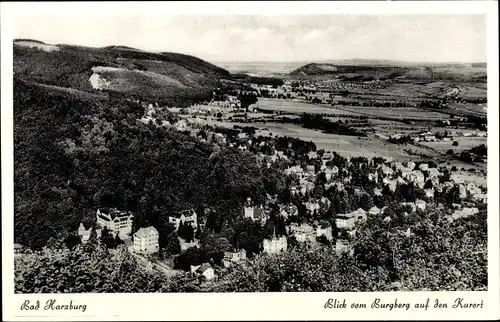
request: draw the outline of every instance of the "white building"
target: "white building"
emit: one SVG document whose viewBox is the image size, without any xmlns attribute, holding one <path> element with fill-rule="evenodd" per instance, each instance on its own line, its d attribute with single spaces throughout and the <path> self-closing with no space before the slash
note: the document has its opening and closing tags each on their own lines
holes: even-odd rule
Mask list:
<svg viewBox="0 0 500 322">
<path fill-rule="evenodd" d="M 236 263 L 246 259 L 246 251 L 243 249 L 239 250 L 241 251 L 235 252 L 226 252 L 224 253 L 223 264 L 226 268 L 230 266 L 234 263 Z"/>
<path fill-rule="evenodd" d="M 272 239 L 264 239 L 263 243 L 264 253 L 277 254 L 275 253 L 285 252 L 287 249 L 287 240 L 285 236 L 279 237 L 281 238 L 277 238 L 274 235 Z"/>
<path fill-rule="evenodd" d="M 83 224 L 81 222 L 78 230 L 78 234 L 82 242 L 83 243 L 89 242 L 87 241 L 89 240 L 92 230 L 92 228 L 86 229 L 85 228 Z M 102 230 L 100 229 L 96 229 L 96 234 L 97 238 L 101 238 Z"/>
<path fill-rule="evenodd" d="M 121 239 L 128 239 L 132 231 L 133 219 L 134 218 L 133 214 L 127 211 L 120 211 L 114 208 L 99 208 L 96 213 L 96 221 L 98 225 L 104 228 L 105 227 L 110 231 L 113 236 L 117 236 Z"/>
<path fill-rule="evenodd" d="M 209 281 L 214 279 L 215 277 L 215 272 L 211 265 L 208 263 L 204 263 L 201 265 L 191 266 L 191 274 L 195 275 L 199 275 L 203 276 L 205 280 Z"/>
<path fill-rule="evenodd" d="M 159 234 L 156 228 L 152 227 L 140 228 L 133 236 L 133 247 L 134 251 L 138 253 L 149 254 L 157 253 L 159 250 Z"/>
<path fill-rule="evenodd" d="M 197 215 L 195 211 L 193 209 L 183 210 L 185 211 L 176 212 L 169 216 L 169 223 L 171 223 L 175 225 L 177 231 L 181 223 L 183 224 L 185 223 L 190 224 L 193 228 L 197 229 L 198 223 Z"/>
</svg>

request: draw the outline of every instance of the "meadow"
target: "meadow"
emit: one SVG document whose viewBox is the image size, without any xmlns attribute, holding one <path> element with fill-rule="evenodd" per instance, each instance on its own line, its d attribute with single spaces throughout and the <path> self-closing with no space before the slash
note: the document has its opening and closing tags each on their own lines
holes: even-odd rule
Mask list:
<svg viewBox="0 0 500 322">
<path fill-rule="evenodd" d="M 360 116 L 360 113 L 352 112 L 336 109 L 332 107 L 321 106 L 319 105 L 289 100 L 278 99 L 264 98 L 259 98 L 258 102 L 254 105 L 260 109 L 270 111 L 277 111 L 285 113 L 300 113 L 323 114 L 337 116 L 343 116 L 347 117 L 352 116 Z"/>
<path fill-rule="evenodd" d="M 487 145 L 487 137 L 464 137 L 456 136 L 452 141 L 444 142 L 446 141 L 432 142 L 422 142 L 421 144 L 436 150 L 442 153 L 446 153 L 450 148 L 454 153 L 459 153 L 465 150 L 468 150 L 479 145 L 483 144 Z M 452 146 L 454 140 L 458 142 L 458 146 Z"/>
</svg>

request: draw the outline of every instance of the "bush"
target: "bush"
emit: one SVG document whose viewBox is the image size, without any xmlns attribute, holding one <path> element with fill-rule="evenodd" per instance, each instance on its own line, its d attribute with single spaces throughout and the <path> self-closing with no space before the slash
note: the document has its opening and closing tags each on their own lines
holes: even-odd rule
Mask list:
<svg viewBox="0 0 500 322">
<path fill-rule="evenodd" d="M 448 149 L 450 150 L 447 150 L 446 154 L 449 155 L 454 155 L 454 153 L 452 149 Z"/>
<path fill-rule="evenodd" d="M 454 141 L 452 145 L 453 146 L 458 146 L 459 145 L 457 141 Z"/>
</svg>

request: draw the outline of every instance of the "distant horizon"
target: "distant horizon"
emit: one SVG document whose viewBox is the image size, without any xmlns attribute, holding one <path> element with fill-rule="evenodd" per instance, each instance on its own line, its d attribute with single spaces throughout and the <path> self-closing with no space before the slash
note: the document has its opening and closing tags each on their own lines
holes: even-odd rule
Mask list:
<svg viewBox="0 0 500 322">
<path fill-rule="evenodd" d="M 437 62 L 458 63 L 487 61 L 486 30 L 486 16 L 475 14 L 436 15 L 432 14 L 404 15 L 306 15 L 280 16 L 248 15 L 243 16 L 199 15 L 167 15 L 161 18 L 144 16 L 81 16 L 75 13 L 61 15 L 40 14 L 13 20 L 13 37 L 18 38 L 38 39 L 50 44 L 71 44 L 94 47 L 113 46 L 127 46 L 150 52 L 175 52 L 195 56 L 211 62 L 308 62 L 349 59 L 355 57 L 371 60 L 383 60 L 414 63 L 433 63 Z"/>
</svg>

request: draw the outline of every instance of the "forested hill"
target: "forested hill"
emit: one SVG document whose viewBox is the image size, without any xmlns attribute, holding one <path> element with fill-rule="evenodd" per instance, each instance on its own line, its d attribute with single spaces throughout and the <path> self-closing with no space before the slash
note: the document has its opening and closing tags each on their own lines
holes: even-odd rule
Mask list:
<svg viewBox="0 0 500 322">
<path fill-rule="evenodd" d="M 154 53 L 123 46 L 112 46 L 97 48 L 68 45 L 53 45 L 27 39 L 14 40 L 13 51 L 14 72 L 16 76 L 29 81 L 79 90 L 94 93 L 102 91 L 119 93 L 168 103 L 169 99 L 178 99 L 174 102 L 206 99 L 211 97 L 211 89 L 217 87 L 221 78 L 231 78 L 230 72 L 196 57 L 177 53 Z"/>
<path fill-rule="evenodd" d="M 295 78 L 327 78 L 325 79 L 336 78 L 346 80 L 368 81 L 377 80 L 396 80 L 422 81 L 427 82 L 433 80 L 437 80 L 457 82 L 486 82 L 486 65 L 476 63 L 470 64 L 449 64 L 445 63 L 441 64 L 412 64 L 396 62 L 360 61 L 353 60 L 340 63 L 310 63 L 302 66 L 290 72 L 289 76 Z"/>
<path fill-rule="evenodd" d="M 262 200 L 264 193 L 263 177 L 252 155 L 242 153 L 235 149 L 225 150 L 212 156 L 213 147 L 174 130 L 136 121 L 145 113 L 141 105 L 113 96 L 99 96 L 77 91 L 68 91 L 19 80 L 16 75 L 14 83 L 14 110 L 15 214 L 15 241 L 29 247 L 43 247 L 50 238 L 60 238 L 76 232 L 78 225 L 82 221 L 88 225 L 95 221 L 95 212 L 98 207 L 110 206 L 135 212 L 137 226 L 153 225 L 161 231 L 166 226 L 169 212 L 186 208 L 205 209 L 210 207 L 213 211 L 206 224 L 218 230 L 225 221 L 229 221 L 238 215 L 247 196 Z"/>
</svg>

